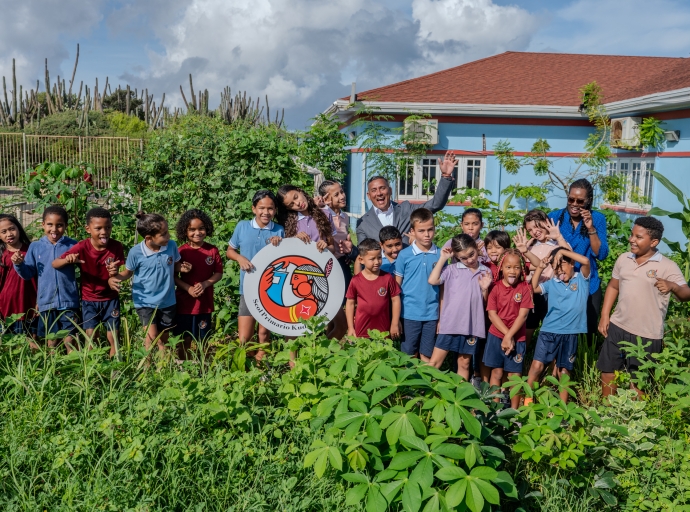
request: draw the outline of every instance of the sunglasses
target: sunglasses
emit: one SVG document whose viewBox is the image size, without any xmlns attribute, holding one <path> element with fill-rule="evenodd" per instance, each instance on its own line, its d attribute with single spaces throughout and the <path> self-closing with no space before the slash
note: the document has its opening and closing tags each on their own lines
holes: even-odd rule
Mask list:
<svg viewBox="0 0 690 512">
<path fill-rule="evenodd" d="M 570 195 L 567 199 L 568 204 L 576 204 L 581 206 L 586 204 L 587 200 L 578 198 L 570 197 Z"/>
</svg>

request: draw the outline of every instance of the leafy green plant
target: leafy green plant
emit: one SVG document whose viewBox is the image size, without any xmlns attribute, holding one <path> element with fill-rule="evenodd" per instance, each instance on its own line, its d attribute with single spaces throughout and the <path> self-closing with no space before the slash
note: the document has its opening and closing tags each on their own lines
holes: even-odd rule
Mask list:
<svg viewBox="0 0 690 512">
<path fill-rule="evenodd" d="M 645 117 L 639 125 L 639 131 L 640 145 L 648 149 L 662 149 L 665 142 L 664 130 L 662 126 L 664 123 L 653 117 Z"/>
</svg>

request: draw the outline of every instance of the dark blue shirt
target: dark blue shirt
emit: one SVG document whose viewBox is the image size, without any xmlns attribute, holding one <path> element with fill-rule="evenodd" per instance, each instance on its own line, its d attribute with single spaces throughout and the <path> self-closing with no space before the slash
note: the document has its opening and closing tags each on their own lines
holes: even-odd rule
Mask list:
<svg viewBox="0 0 690 512">
<path fill-rule="evenodd" d="M 601 280 L 599 276 L 596 260 L 602 261 L 609 255 L 609 249 L 607 239 L 607 231 L 606 218 L 602 213 L 594 211 L 591 212 L 593 224 L 593 229 L 595 229 L 601 242 L 599 252 L 595 255 L 592 249 L 589 236 L 581 234 L 581 228 L 582 220 L 573 228 L 569 214 L 567 209 L 554 211 L 547 215 L 556 222 L 563 216 L 560 225 L 560 231 L 564 238 L 571 245 L 573 252 L 586 256 L 590 261 L 590 274 L 589 279 L 590 291 L 590 295 L 595 293 L 599 289 L 601 284 Z M 580 272 L 580 263 L 575 263 L 575 271 Z"/>
</svg>

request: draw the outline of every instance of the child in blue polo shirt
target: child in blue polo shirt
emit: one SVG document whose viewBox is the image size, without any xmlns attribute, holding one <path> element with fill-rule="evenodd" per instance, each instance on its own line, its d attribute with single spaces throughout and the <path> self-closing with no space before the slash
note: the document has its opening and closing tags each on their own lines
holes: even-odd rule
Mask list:
<svg viewBox="0 0 690 512">
<path fill-rule="evenodd" d="M 433 213 L 424 207 L 413 211 L 410 217 L 411 232 L 416 239 L 411 245 L 400 252 L 395 264 L 396 279 L 402 290 L 402 302 L 403 330 L 400 350 L 414 357 L 419 356 L 424 362 L 429 362 L 435 345 L 437 323 L 439 316 L 439 286 L 430 285 L 428 281 L 434 267 L 439 261 L 441 251 L 433 242 L 435 231 Z"/>
<path fill-rule="evenodd" d="M 252 200 L 252 211 L 256 217 L 250 221 L 242 221 L 238 223 L 230 241 L 226 254 L 229 259 L 237 262 L 240 266 L 240 298 L 238 318 L 238 333 L 240 341 L 244 343 L 250 340 L 254 335 L 256 321 L 252 316 L 245 302 L 243 291 L 243 283 L 246 272 L 250 272 L 254 270 L 251 260 L 257 253 L 269 243 L 277 245 L 284 236 L 284 231 L 283 227 L 273 222 L 276 211 L 276 199 L 273 193 L 267 190 L 258 190 Z M 258 330 L 258 342 L 262 344 L 270 342 L 270 331 L 260 324 Z M 264 351 L 258 351 L 255 356 L 256 360 L 260 361 L 264 355 Z"/>
<path fill-rule="evenodd" d="M 132 287 L 132 297 L 135 308 L 145 332 L 145 349 L 150 350 L 152 343 L 156 340 L 160 352 L 164 351 L 169 337 L 169 331 L 173 328 L 176 314 L 175 275 L 180 272 L 190 272 L 191 264 L 187 262 L 181 262 L 176 243 L 171 240 L 167 221 L 160 214 L 146 214 L 140 211 L 136 216 L 137 220 L 136 231 L 145 239 L 129 251 L 125 265 L 126 269 L 108 280 L 110 287 L 119 292 L 122 282 L 134 276 Z"/>
<path fill-rule="evenodd" d="M 590 261 L 587 257 L 558 246 L 547 257 L 540 261 L 538 266 L 532 277 L 532 285 L 534 292 L 546 296 L 548 308 L 537 341 L 534 355 L 528 376 L 528 382 L 530 386 L 539 379 L 546 365 L 555 360 L 559 374 L 569 375 L 573 368 L 577 350 L 579 333 L 587 333 L 587 303 L 589 291 Z M 540 277 L 549 264 L 553 268 L 554 274 L 548 281 L 540 283 Z M 569 396 L 567 391 L 561 391 L 562 401 L 567 402 Z M 575 272 L 575 263 L 580 264 L 580 272 Z M 526 396 L 524 404 L 527 405 L 533 401 Z"/>
</svg>

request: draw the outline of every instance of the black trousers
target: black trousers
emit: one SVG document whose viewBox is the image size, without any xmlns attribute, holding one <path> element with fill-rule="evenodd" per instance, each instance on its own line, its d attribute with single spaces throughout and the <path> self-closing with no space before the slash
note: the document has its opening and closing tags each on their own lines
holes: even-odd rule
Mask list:
<svg viewBox="0 0 690 512">
<path fill-rule="evenodd" d="M 603 297 L 601 287 L 594 293 L 589 295 L 587 303 L 587 318 L 588 340 L 591 342 L 592 335 L 598 333 L 598 326 Z"/>
</svg>

